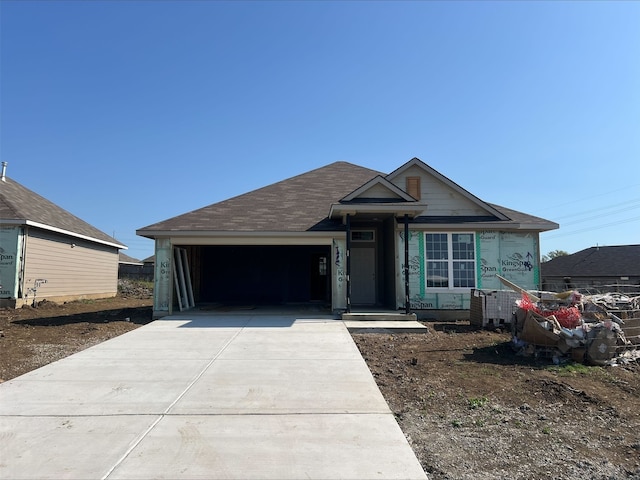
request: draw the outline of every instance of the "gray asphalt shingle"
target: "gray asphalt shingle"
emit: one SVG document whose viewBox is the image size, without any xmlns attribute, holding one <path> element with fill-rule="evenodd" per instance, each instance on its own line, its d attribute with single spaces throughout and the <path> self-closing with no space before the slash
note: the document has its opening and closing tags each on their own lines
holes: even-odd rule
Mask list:
<svg viewBox="0 0 640 480">
<path fill-rule="evenodd" d="M 41 224 L 47 227 L 51 227 L 101 241 L 124 246 L 112 237 L 96 228 L 38 194 L 30 190 L 8 177 L 5 177 L 5 181 L 0 181 L 0 223 L 4 221 L 33 222 Z"/>
</svg>

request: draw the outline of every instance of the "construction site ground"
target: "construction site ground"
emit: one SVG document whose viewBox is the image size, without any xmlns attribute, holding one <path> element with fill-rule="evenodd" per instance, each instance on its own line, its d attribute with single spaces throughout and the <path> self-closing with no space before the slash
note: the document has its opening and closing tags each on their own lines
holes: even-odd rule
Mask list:
<svg viewBox="0 0 640 480">
<path fill-rule="evenodd" d="M 358 333 L 353 336 L 377 383 L 430 479 L 597 479 L 640 478 L 640 366 L 636 363 L 612 367 L 598 367 L 572 363 L 554 365 L 551 358 L 527 358 L 516 356 L 510 344 L 511 337 L 508 331 L 482 329 L 462 320 L 425 322 L 429 333 Z M 147 292 L 130 292 L 112 299 L 56 304 L 45 301 L 36 308 L 0 309 L 0 380 L 5 381 L 151 322 L 151 300 Z"/>
</svg>

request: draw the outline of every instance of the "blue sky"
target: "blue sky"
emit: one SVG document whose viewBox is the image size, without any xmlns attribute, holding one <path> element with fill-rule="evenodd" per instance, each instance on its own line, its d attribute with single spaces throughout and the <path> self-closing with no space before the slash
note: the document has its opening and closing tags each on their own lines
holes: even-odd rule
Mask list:
<svg viewBox="0 0 640 480">
<path fill-rule="evenodd" d="M 640 244 L 640 2 L 382 2 L 67 1 L 0 1 L 0 160 L 9 162 L 7 175 L 129 246 L 127 254 L 141 259 L 154 253 L 152 241 L 134 235 L 136 229 L 340 160 L 389 173 L 415 156 L 483 200 L 561 223 L 561 229 L 541 235 L 541 253 L 559 249 L 572 253 L 595 245 Z"/>
</svg>

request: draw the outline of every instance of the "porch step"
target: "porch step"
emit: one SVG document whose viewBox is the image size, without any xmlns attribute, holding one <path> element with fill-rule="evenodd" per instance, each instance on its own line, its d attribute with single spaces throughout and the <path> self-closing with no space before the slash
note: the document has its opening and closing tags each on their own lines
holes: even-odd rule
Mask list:
<svg viewBox="0 0 640 480">
<path fill-rule="evenodd" d="M 415 313 L 405 314 L 407 313 L 385 312 L 354 312 L 348 313 L 344 312 L 341 317 L 343 321 L 392 321 L 396 322 L 401 321 L 416 321 L 417 317 Z"/>
<path fill-rule="evenodd" d="M 353 321 L 343 321 L 350 333 L 428 333 L 428 328 L 424 325 L 416 321 L 405 320 L 399 321 L 368 321 L 357 320 Z"/>
</svg>

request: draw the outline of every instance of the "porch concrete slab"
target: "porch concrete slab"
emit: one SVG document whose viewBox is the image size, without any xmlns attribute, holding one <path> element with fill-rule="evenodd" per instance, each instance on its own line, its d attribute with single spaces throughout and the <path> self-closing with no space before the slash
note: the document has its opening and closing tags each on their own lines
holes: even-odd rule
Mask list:
<svg viewBox="0 0 640 480">
<path fill-rule="evenodd" d="M 296 415 L 281 415 L 168 416 L 163 419 L 121 464 L 117 466 L 108 478 L 112 480 L 159 479 L 237 479 L 241 480 L 264 479 L 292 480 L 307 479 L 422 479 L 426 478 L 412 451 L 406 447 L 406 441 L 393 416 L 389 414 L 361 415 Z"/>
<path fill-rule="evenodd" d="M 242 478 L 283 479 L 292 478 L 426 478 L 342 321 L 324 317 L 299 319 L 289 316 L 236 315 L 231 318 L 217 315 L 183 315 L 156 321 L 111 340 L 0 385 L 0 436 L 2 443 L 0 478 L 32 479 L 53 478 Z"/>
<path fill-rule="evenodd" d="M 428 333 L 428 327 L 421 323 L 416 321 L 383 321 L 379 320 L 365 321 L 354 320 L 356 321 L 344 321 L 344 324 L 351 333 L 385 333 L 389 332 L 394 333 Z"/>
</svg>

